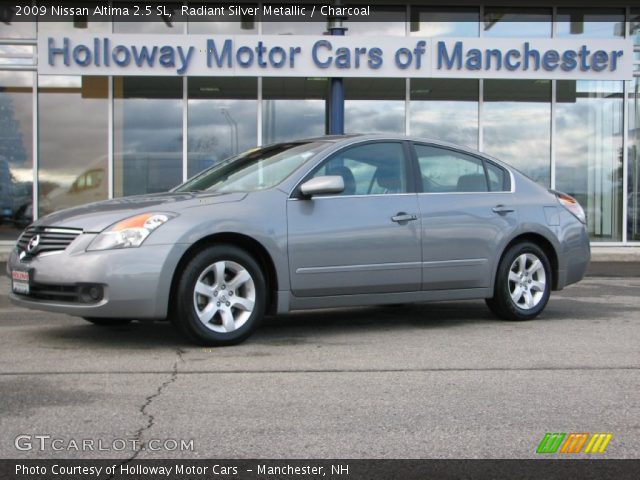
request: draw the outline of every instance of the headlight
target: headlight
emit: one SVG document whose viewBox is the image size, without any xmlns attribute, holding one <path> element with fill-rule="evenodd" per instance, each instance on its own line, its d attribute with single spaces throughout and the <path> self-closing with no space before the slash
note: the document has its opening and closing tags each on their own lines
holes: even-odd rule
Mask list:
<svg viewBox="0 0 640 480">
<path fill-rule="evenodd" d="M 156 229 L 177 215 L 170 213 L 145 213 L 121 221 L 109 227 L 98 235 L 92 242 L 87 249 L 89 251 L 114 249 L 136 247 L 140 246 L 147 237 Z"/>
</svg>

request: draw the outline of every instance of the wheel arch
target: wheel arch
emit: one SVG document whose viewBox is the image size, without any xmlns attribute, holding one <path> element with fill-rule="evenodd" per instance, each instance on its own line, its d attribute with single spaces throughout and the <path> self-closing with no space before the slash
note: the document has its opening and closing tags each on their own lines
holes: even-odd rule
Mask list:
<svg viewBox="0 0 640 480">
<path fill-rule="evenodd" d="M 519 234 L 513 238 L 506 244 L 502 250 L 498 261 L 494 268 L 492 285 L 495 285 L 497 271 L 507 251 L 513 246 L 519 243 L 528 242 L 535 244 L 543 250 L 547 257 L 550 263 L 552 271 L 552 290 L 557 290 L 559 275 L 559 262 L 557 250 L 553 244 L 548 238 L 541 234 L 536 232 L 526 232 Z"/>
<path fill-rule="evenodd" d="M 249 236 L 234 232 L 221 232 L 206 236 L 198 240 L 185 251 L 179 261 L 173 273 L 170 289 L 168 304 L 168 314 L 173 314 L 177 284 L 181 273 L 185 266 L 196 254 L 210 246 L 224 244 L 240 248 L 253 257 L 259 264 L 265 276 L 265 280 L 267 283 L 267 313 L 273 313 L 277 305 L 277 301 L 278 279 L 274 262 L 267 249 L 257 240 Z"/>
</svg>

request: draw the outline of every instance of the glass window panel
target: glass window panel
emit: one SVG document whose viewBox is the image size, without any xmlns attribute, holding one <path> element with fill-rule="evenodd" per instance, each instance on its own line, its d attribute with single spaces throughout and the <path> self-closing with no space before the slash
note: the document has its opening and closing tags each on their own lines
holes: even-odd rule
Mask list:
<svg viewBox="0 0 640 480">
<path fill-rule="evenodd" d="M 627 183 L 628 187 L 627 210 L 627 224 L 628 240 L 636 241 L 640 241 L 640 78 L 635 78 L 631 85 L 629 99 L 629 135 L 628 164 L 628 174 Z"/>
<path fill-rule="evenodd" d="M 405 79 L 396 79 L 348 78 L 344 80 L 345 96 L 345 133 L 394 133 L 403 134 L 405 130 Z"/>
<path fill-rule="evenodd" d="M 178 3 L 161 3 L 168 15 L 160 14 L 156 9 L 157 4 L 147 3 L 118 3 L 114 3 L 114 7 L 124 7 L 128 8 L 129 16 L 114 16 L 113 23 L 113 31 L 116 33 L 127 33 L 154 34 L 158 33 L 171 34 L 180 34 L 184 33 L 184 26 L 186 19 L 182 14 L 181 9 L 182 5 Z M 137 7 L 139 16 L 145 15 L 144 20 L 140 21 L 131 20 Z M 145 13 L 150 11 L 150 16 Z"/>
<path fill-rule="evenodd" d="M 625 31 L 625 14 L 623 9 L 590 8 L 578 9 L 559 8 L 557 16 L 557 37 L 572 37 L 579 36 L 593 38 L 607 38 L 624 37 Z"/>
<path fill-rule="evenodd" d="M 321 35 L 326 32 L 326 25 L 327 27 L 326 17 L 322 17 L 319 13 L 320 5 L 316 5 L 316 10 L 313 21 L 309 21 L 309 16 L 288 16 L 286 21 L 282 21 L 282 15 L 266 15 L 265 8 L 271 7 L 275 8 L 290 7 L 295 3 L 265 3 L 262 10 L 263 14 L 262 19 L 262 34 L 269 34 L 296 35 Z M 304 6 L 309 12 L 313 5 L 305 3 Z"/>
<path fill-rule="evenodd" d="M 623 103 L 622 99 L 623 83 L 612 81 L 557 81 L 556 128 L 557 132 L 556 149 L 556 188 L 573 196 L 578 200 L 586 212 L 589 233 L 593 241 L 621 241 L 622 199 L 622 155 Z"/>
<path fill-rule="evenodd" d="M 640 45 L 640 9 L 632 9 L 630 19 L 630 34 L 634 41 L 634 45 Z"/>
<path fill-rule="evenodd" d="M 205 15 L 189 16 L 188 23 L 188 27 L 189 33 L 198 34 L 257 34 L 258 30 L 256 15 L 244 14 L 238 17 L 234 16 L 230 16 L 229 8 L 232 4 L 193 3 L 189 2 L 189 7 L 192 8 L 206 7 L 211 8 L 224 7 L 224 14 L 216 14 L 215 9 L 212 15 Z M 256 8 L 258 4 L 247 4 L 241 3 L 242 8 Z M 240 4 L 234 4 L 235 7 Z"/>
<path fill-rule="evenodd" d="M 415 36 L 438 37 L 479 37 L 480 16 L 478 7 L 427 7 L 411 6 L 411 15 L 410 34 Z"/>
<path fill-rule="evenodd" d="M 123 196 L 165 191 L 181 183 L 182 177 L 182 78 L 166 77 L 114 77 L 114 196 Z"/>
<path fill-rule="evenodd" d="M 345 188 L 341 195 L 372 195 L 406 193 L 407 189 L 406 161 L 402 144 L 395 142 L 384 143 L 379 142 L 353 147 L 339 153 L 326 162 L 320 169 L 315 172 L 314 177 L 326 175 L 338 175 L 343 177 Z"/>
<path fill-rule="evenodd" d="M 324 135 L 325 131 L 325 112 L 328 84 L 328 79 L 323 77 L 315 77 L 311 78 L 263 78 L 263 143 L 268 144 L 276 142 L 304 138 L 309 138 Z"/>
<path fill-rule="evenodd" d="M 522 8 L 500 7 L 486 7 L 484 13 L 483 30 L 484 28 L 484 36 L 493 38 L 500 37 L 531 38 L 550 38 L 552 35 L 552 8 Z"/>
<path fill-rule="evenodd" d="M 474 157 L 447 149 L 423 145 L 415 145 L 415 149 L 422 179 L 422 191 L 429 193 L 464 192 L 488 192 L 487 181 L 482 161 Z"/>
<path fill-rule="evenodd" d="M 39 35 L 50 33 L 111 33 L 111 22 L 107 21 L 92 20 L 92 17 L 75 17 L 74 21 L 63 22 L 53 21 L 43 21 L 38 23 L 38 31 Z"/>
<path fill-rule="evenodd" d="M 257 78 L 194 77 L 188 79 L 188 177 L 192 176 L 204 169 L 226 158 L 244 151 L 257 145 Z"/>
<path fill-rule="evenodd" d="M 484 151 L 512 165 L 542 185 L 550 186 L 551 80 L 484 80 L 483 132 L 484 140 Z"/>
<path fill-rule="evenodd" d="M 411 79 L 410 127 L 412 136 L 442 140 L 474 148 L 478 147 L 478 109 L 479 81 L 463 79 Z"/>
<path fill-rule="evenodd" d="M 18 19 L 24 18 L 16 16 L 17 10 L 16 5 L 24 5 L 31 2 L 9 2 L 3 1 L 0 5 L 0 39 L 29 38 L 34 39 L 36 36 L 36 22 L 26 22 Z"/>
<path fill-rule="evenodd" d="M 402 36 L 406 35 L 406 8 L 403 6 L 386 6 L 374 5 L 371 9 L 369 17 L 354 17 L 343 22 L 343 25 L 348 28 L 347 35 L 352 36 L 377 36 L 381 35 Z"/>
<path fill-rule="evenodd" d="M 95 201 L 106 199 L 108 195 L 107 174 L 108 152 L 108 77 L 72 76 L 40 76 L 39 81 L 38 99 L 39 143 L 39 169 L 38 173 L 40 214 L 44 215 L 58 210 Z M 90 186 L 86 185 L 86 175 L 94 176 L 96 180 Z"/>
<path fill-rule="evenodd" d="M 33 159 L 32 97 L 33 73 L 5 71 L 0 73 L 0 240 L 15 240 L 21 231 L 32 219 Z"/>
</svg>

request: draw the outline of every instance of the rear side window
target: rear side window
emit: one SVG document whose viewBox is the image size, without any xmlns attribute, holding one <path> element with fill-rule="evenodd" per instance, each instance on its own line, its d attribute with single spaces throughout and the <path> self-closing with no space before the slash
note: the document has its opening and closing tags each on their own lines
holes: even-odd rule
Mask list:
<svg viewBox="0 0 640 480">
<path fill-rule="evenodd" d="M 483 163 L 480 159 L 455 151 L 432 146 L 420 145 L 415 145 L 420 171 L 423 192 L 429 193 L 478 192 L 487 192 L 488 188 Z"/>
<path fill-rule="evenodd" d="M 487 172 L 487 176 L 489 181 L 489 187 L 490 191 L 495 192 L 508 191 L 508 183 L 506 171 L 501 168 L 489 162 L 485 162 Z"/>
</svg>

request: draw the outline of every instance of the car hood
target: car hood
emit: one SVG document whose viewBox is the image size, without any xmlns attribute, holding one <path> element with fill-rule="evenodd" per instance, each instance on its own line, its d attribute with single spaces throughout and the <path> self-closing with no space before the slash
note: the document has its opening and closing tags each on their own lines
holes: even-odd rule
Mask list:
<svg viewBox="0 0 640 480">
<path fill-rule="evenodd" d="M 59 211 L 43 217 L 34 222 L 33 226 L 51 226 L 82 229 L 86 232 L 99 232 L 111 225 L 128 217 L 147 212 L 179 212 L 184 209 L 208 205 L 241 201 L 246 197 L 247 193 L 174 193 L 166 193 L 134 196 L 102 201 Z"/>
</svg>

